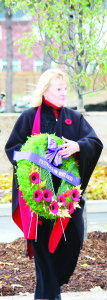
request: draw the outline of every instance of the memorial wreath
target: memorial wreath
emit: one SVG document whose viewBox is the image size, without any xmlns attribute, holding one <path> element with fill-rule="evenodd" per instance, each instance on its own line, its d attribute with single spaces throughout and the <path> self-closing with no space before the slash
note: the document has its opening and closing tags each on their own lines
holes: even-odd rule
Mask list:
<svg viewBox="0 0 107 300">
<path fill-rule="evenodd" d="M 65 144 L 63 143 L 65 142 L 54 134 L 50 135 L 46 133 L 32 136 L 28 138 L 26 142 L 22 147 L 20 152 L 15 151 L 16 158 L 17 162 L 17 167 L 16 171 L 19 185 L 27 204 L 33 212 L 38 213 L 39 217 L 43 217 L 47 219 L 51 219 L 55 220 L 59 217 L 61 218 L 70 217 L 76 208 L 79 207 L 79 202 L 81 194 L 80 183 L 80 177 L 79 172 L 78 165 L 73 155 L 72 155 L 67 159 L 63 158 L 59 153 L 59 145 Z M 53 182 L 53 175 L 61 178 L 60 185 L 56 194 L 55 194 Z"/>
</svg>

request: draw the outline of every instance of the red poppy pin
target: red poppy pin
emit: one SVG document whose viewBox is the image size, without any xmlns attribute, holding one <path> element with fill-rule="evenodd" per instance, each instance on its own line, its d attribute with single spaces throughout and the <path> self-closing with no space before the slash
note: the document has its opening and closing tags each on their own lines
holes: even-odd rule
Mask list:
<svg viewBox="0 0 107 300">
<path fill-rule="evenodd" d="M 68 125 L 71 125 L 72 124 L 72 120 L 70 119 L 65 119 L 65 123 Z"/>
</svg>

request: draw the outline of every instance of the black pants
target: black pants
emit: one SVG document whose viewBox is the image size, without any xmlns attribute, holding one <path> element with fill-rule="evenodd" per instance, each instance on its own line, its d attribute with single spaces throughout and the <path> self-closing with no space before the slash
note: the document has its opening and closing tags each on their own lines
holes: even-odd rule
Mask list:
<svg viewBox="0 0 107 300">
<path fill-rule="evenodd" d="M 60 286 L 64 284 L 64 283 L 68 283 L 69 279 L 73 272 L 75 268 L 79 254 L 80 250 L 80 245 L 78 235 L 76 231 L 75 226 L 71 218 L 67 226 L 65 231 L 66 241 L 63 235 L 53 255 L 48 250 L 48 246 L 50 233 L 52 229 L 52 221 L 43 219 L 42 225 L 38 225 L 38 230 L 37 243 L 35 240 L 31 240 L 32 245 L 34 254 L 36 273 L 37 282 L 35 294 L 35 299 L 54 299 L 60 292 Z"/>
</svg>

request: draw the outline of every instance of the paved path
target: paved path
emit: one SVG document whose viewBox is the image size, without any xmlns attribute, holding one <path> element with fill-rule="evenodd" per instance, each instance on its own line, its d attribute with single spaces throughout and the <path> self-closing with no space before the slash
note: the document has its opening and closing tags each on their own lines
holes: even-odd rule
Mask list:
<svg viewBox="0 0 107 300">
<path fill-rule="evenodd" d="M 16 225 L 12 219 L 11 216 L 7 216 L 3 217 L 4 216 L 0 217 L 0 243 L 8 243 L 12 242 L 18 238 L 21 237 L 23 237 L 23 233 Z M 90 212 L 92 213 L 87 213 L 87 230 L 88 234 L 89 232 L 96 231 L 107 232 L 107 212 L 98 213 L 94 213 Z"/>
<path fill-rule="evenodd" d="M 92 200 L 87 200 L 87 232 L 97 231 L 106 232 L 107 232 L 107 200 L 98 200 L 90 201 Z M 0 242 L 7 243 L 12 242 L 16 239 L 20 237 L 23 237 L 23 233 L 16 225 L 12 219 L 11 214 L 11 204 L 0 204 Z"/>
<path fill-rule="evenodd" d="M 73 299 L 78 300 L 107 300 L 107 291 L 99 291 L 101 290 L 97 291 L 91 292 L 93 291 L 87 292 L 82 292 L 78 293 L 80 292 L 72 293 L 62 293 L 61 296 L 61 300 L 75 300 Z M 29 294 L 28 296 L 22 295 L 24 296 L 12 296 L 0 297 L 0 300 L 34 300 L 34 296 L 32 293 L 31 295 Z"/>
</svg>

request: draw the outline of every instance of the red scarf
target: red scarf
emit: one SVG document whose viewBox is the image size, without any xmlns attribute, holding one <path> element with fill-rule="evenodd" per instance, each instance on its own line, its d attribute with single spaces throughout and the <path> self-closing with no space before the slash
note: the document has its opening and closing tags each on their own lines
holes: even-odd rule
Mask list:
<svg viewBox="0 0 107 300">
<path fill-rule="evenodd" d="M 56 119 L 58 118 L 58 109 L 60 109 L 64 106 L 59 107 L 53 104 L 44 98 L 44 95 L 43 97 L 43 101 L 49 106 L 53 107 L 53 109 Z"/>
<path fill-rule="evenodd" d="M 20 187 L 19 189 L 19 205 L 17 209 L 16 209 L 14 218 L 13 218 L 16 224 L 22 229 L 24 233 L 24 237 L 28 240 L 31 239 L 35 239 L 37 236 L 37 224 L 39 223 L 38 216 L 35 212 L 32 211 L 28 205 L 26 205 L 26 201 L 23 196 L 23 194 L 20 190 Z M 67 216 L 65 219 L 61 218 L 58 218 L 56 223 L 52 230 L 49 242 L 49 251 L 53 254 L 60 240 L 69 221 L 69 219 Z M 37 110 L 36 115 L 34 121 L 32 132 L 32 135 L 36 134 L 40 134 L 40 121 L 41 105 L 40 105 Z M 32 244 L 28 243 L 28 247 L 29 257 L 32 258 L 33 254 L 31 245 Z M 49 102 L 49 106 L 53 106 L 53 108 L 54 108 L 56 112 L 59 108 L 50 103 Z M 46 99 L 45 101 L 46 105 L 48 101 Z M 19 214 L 16 214 L 16 210 L 18 213 Z M 18 219 L 19 221 L 16 220 Z"/>
</svg>

